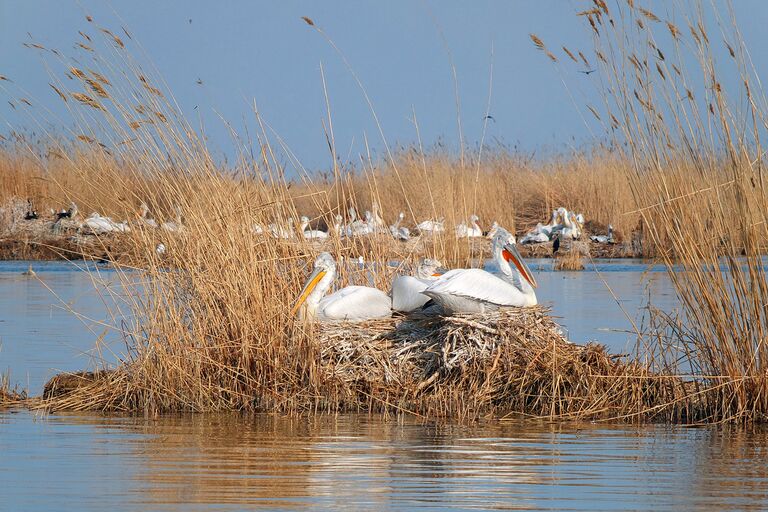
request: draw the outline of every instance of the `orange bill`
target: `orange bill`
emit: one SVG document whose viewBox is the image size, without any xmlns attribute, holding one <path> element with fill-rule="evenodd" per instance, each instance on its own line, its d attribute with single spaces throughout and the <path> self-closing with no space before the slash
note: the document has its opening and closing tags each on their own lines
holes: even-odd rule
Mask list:
<svg viewBox="0 0 768 512">
<path fill-rule="evenodd" d="M 304 286 L 296 303 L 291 311 L 290 316 L 294 316 L 299 309 L 309 296 L 322 278 L 326 275 L 326 271 L 322 269 L 316 268 L 310 276 Z"/>
</svg>

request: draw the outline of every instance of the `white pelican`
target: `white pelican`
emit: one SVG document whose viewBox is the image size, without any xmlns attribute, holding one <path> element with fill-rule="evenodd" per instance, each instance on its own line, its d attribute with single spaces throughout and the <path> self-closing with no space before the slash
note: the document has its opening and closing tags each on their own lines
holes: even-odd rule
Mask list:
<svg viewBox="0 0 768 512">
<path fill-rule="evenodd" d="M 144 225 L 150 228 L 158 228 L 158 223 L 154 219 L 149 217 L 149 208 L 146 203 L 142 202 L 140 206 L 139 221 Z"/>
<path fill-rule="evenodd" d="M 294 239 L 296 236 L 294 229 L 294 222 L 292 218 L 289 218 L 285 226 L 279 223 L 273 223 L 268 226 L 269 231 L 273 238 L 290 239 Z"/>
<path fill-rule="evenodd" d="M 489 239 L 493 239 L 497 232 L 499 228 L 499 226 L 498 222 L 494 221 L 491 226 L 486 236 Z"/>
<path fill-rule="evenodd" d="M 609 223 L 608 228 L 608 235 L 593 235 L 589 238 L 594 242 L 604 244 L 610 244 L 614 243 L 613 228 Z"/>
<path fill-rule="evenodd" d="M 175 221 L 171 221 L 163 222 L 160 226 L 160 228 L 166 231 L 173 233 L 178 233 L 184 231 L 184 227 L 182 223 L 182 219 L 181 210 L 178 206 L 174 207 L 176 215 Z"/>
<path fill-rule="evenodd" d="M 320 230 L 308 230 L 310 219 L 306 216 L 301 216 L 301 225 L 300 229 L 305 239 L 313 239 L 320 240 L 328 238 L 328 233 Z"/>
<path fill-rule="evenodd" d="M 581 228 L 576 215 L 572 212 L 565 211 L 563 222 L 564 227 L 561 231 L 561 236 L 565 238 L 578 239 L 581 235 Z"/>
<path fill-rule="evenodd" d="M 94 211 L 84 222 L 83 225 L 89 229 L 93 234 L 101 234 L 113 232 L 129 232 L 130 228 L 126 222 L 118 223 L 114 221 L 109 217 L 104 217 Z"/>
<path fill-rule="evenodd" d="M 385 223 L 379 213 L 379 208 L 378 203 L 374 201 L 372 204 L 372 212 L 368 221 L 370 226 L 374 232 L 386 233 L 387 228 Z"/>
<path fill-rule="evenodd" d="M 264 229 L 260 224 L 256 223 L 255 222 L 252 226 L 252 232 L 257 235 L 261 235 L 264 233 Z"/>
<path fill-rule="evenodd" d="M 366 221 L 357 218 L 357 213 L 354 207 L 349 208 L 350 219 L 350 223 L 346 229 L 346 235 L 351 237 L 352 236 L 361 236 L 370 234 L 370 227 Z"/>
<path fill-rule="evenodd" d="M 432 220 L 427 220 L 423 221 L 417 225 L 417 229 L 423 234 L 427 234 L 431 235 L 436 233 L 440 233 L 445 231 L 443 218 L 436 221 Z"/>
<path fill-rule="evenodd" d="M 545 225 L 540 223 L 520 239 L 520 244 L 538 243 L 542 243 L 550 241 L 557 230 L 562 228 L 559 222 L 559 218 L 562 213 L 558 210 L 553 210 L 550 223 Z"/>
<path fill-rule="evenodd" d="M 336 275 L 336 265 L 332 256 L 326 252 L 322 252 L 316 259 L 314 263 L 314 270 L 307 280 L 294 307 L 291 311 L 291 317 L 299 311 L 301 317 L 306 320 L 329 321 L 337 320 L 358 321 L 391 316 L 391 299 L 386 293 L 375 288 L 360 286 L 348 286 L 324 297 L 326 293 L 332 285 Z"/>
<path fill-rule="evenodd" d="M 340 214 L 336 214 L 334 218 L 333 232 L 340 238 L 344 236 L 345 234 L 343 227 L 343 218 Z"/>
<path fill-rule="evenodd" d="M 410 312 L 420 308 L 431 299 L 422 293 L 436 278 L 443 274 L 438 269 L 443 265 L 437 260 L 424 258 L 417 267 L 415 276 L 399 275 L 393 279 L 391 293 L 393 310 L 403 312 Z"/>
<path fill-rule="evenodd" d="M 449 271 L 440 277 L 423 292 L 441 306 L 446 313 L 483 312 L 495 310 L 501 307 L 511 306 L 522 307 L 536 305 L 537 301 L 534 289 L 537 285 L 534 277 L 517 250 L 515 238 L 503 228 L 499 227 L 492 243 L 492 253 L 501 275 L 500 277 L 480 269 L 461 269 Z"/>
<path fill-rule="evenodd" d="M 463 223 L 456 226 L 456 238 L 471 238 L 482 237 L 482 230 L 477 223 L 480 218 L 473 214 L 470 218 L 470 224 L 469 226 Z"/>
<path fill-rule="evenodd" d="M 400 225 L 404 218 L 404 213 L 400 212 L 398 216 L 398 220 L 394 224 L 389 226 L 390 233 L 395 239 L 403 241 L 408 241 L 410 237 L 410 230 L 406 227 L 401 227 Z"/>
</svg>

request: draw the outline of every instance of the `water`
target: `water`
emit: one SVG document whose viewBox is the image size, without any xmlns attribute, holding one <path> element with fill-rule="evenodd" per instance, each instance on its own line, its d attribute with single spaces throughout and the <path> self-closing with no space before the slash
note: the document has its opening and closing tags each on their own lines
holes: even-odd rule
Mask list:
<svg viewBox="0 0 768 512">
<path fill-rule="evenodd" d="M 171 511 L 264 509 L 275 510 L 466 510 L 470 509 L 533 510 L 710 510 L 715 509 L 764 510 L 768 505 L 768 468 L 765 461 L 768 432 L 710 428 L 620 427 L 506 423 L 498 422 L 478 426 L 426 425 L 413 420 L 385 421 L 380 417 L 345 415 L 336 417 L 288 418 L 271 416 L 213 415 L 162 417 L 154 419 L 69 415 L 37 419 L 25 412 L 0 415 L 0 510 L 167 510 Z"/>
<path fill-rule="evenodd" d="M 768 509 L 768 431 L 719 427 L 622 426 L 494 421 L 479 425 L 431 425 L 409 418 L 354 415 L 290 418 L 268 415 L 233 414 L 145 417 L 59 414 L 42 417 L 25 411 L 0 411 L 0 510 L 185 510 L 413 510 L 474 509 L 657 510 Z M 61 263 L 33 263 L 38 279 L 21 275 L 27 263 L 0 263 L 0 368 L 12 368 L 12 377 L 36 394 L 51 375 L 62 370 L 79 370 L 96 360 L 114 360 L 123 349 L 119 338 L 106 327 L 115 323 L 104 304 L 120 305 L 115 273 L 99 267 L 99 286 L 116 294 L 107 298 L 95 291 L 90 275 Z M 676 306 L 667 274 L 636 261 L 600 262 L 586 272 L 551 272 L 548 260 L 529 262 L 537 273 L 539 301 L 550 304 L 572 341 L 596 339 L 621 352 L 633 344 L 632 324 L 650 293 L 656 306 Z M 618 299 L 611 298 L 606 282 Z"/>
</svg>

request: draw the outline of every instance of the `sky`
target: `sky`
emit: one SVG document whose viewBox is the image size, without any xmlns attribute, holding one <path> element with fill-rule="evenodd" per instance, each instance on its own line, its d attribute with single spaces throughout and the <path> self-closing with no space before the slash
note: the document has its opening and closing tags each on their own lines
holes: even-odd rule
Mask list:
<svg viewBox="0 0 768 512">
<path fill-rule="evenodd" d="M 578 73 L 580 67 L 568 62 L 556 67 L 530 43 L 529 34 L 534 32 L 552 47 L 591 48 L 590 35 L 575 13 L 592 5 L 582 0 L 543 1 L 479 0 L 470 2 L 426 0 L 350 1 L 180 1 L 0 0 L 0 74 L 13 79 L 13 91 L 0 82 L 0 96 L 22 95 L 51 109 L 50 125 L 72 122 L 49 86 L 50 78 L 40 53 L 21 44 L 33 41 L 74 55 L 79 30 L 93 31 L 85 15 L 118 32 L 124 25 L 142 49 L 137 58 L 155 65 L 187 119 L 202 120 L 214 153 L 231 156 L 231 136 L 222 118 L 239 131 L 255 125 L 252 107 L 255 101 L 263 117 L 307 169 L 328 169 L 331 159 L 324 131 L 326 105 L 321 76 L 322 66 L 330 104 L 336 145 L 340 158 L 355 161 L 366 152 L 365 139 L 374 155 L 381 156 L 385 147 L 370 108 L 353 75 L 363 83 L 390 147 L 416 142 L 415 114 L 423 145 L 458 149 L 457 107 L 451 64 L 455 66 L 463 135 L 466 146 L 477 147 L 487 123 L 485 142 L 499 142 L 528 152 L 567 149 L 593 140 L 595 127 L 585 120 L 584 103 L 596 101 L 595 76 Z M 768 2 L 757 0 L 735 0 L 737 17 L 758 68 L 768 69 L 764 31 Z M 34 127 L 28 115 L 2 101 L 0 105 L 0 133 Z M 301 20 L 302 15 L 311 18 L 340 50 Z M 662 2 L 651 2 L 660 14 L 669 7 Z M 488 104 L 492 120 L 483 122 Z"/>
</svg>

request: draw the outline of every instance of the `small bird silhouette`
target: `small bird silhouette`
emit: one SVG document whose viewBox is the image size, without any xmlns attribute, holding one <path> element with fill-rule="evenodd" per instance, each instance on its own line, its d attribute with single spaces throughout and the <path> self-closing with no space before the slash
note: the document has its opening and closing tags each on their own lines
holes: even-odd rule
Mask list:
<svg viewBox="0 0 768 512">
<path fill-rule="evenodd" d="M 588 75 L 596 71 L 593 69 L 589 69 L 591 70 L 578 70 L 579 73 L 584 73 L 582 74 Z"/>
<path fill-rule="evenodd" d="M 496 122 L 496 121 L 494 117 L 490 115 L 486 115 L 484 118 L 484 120 L 488 119 L 494 121 L 492 122 Z"/>
</svg>

